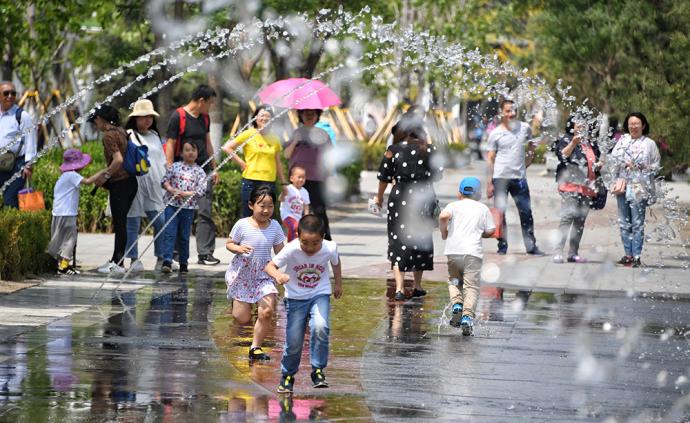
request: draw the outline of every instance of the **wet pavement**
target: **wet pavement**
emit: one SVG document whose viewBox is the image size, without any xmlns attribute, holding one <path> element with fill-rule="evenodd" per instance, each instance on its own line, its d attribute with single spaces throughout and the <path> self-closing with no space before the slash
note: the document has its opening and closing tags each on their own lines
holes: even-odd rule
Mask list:
<svg viewBox="0 0 690 423">
<path fill-rule="evenodd" d="M 272 361 L 250 366 L 246 356 L 251 339 L 251 328 L 234 325 L 223 281 L 224 266 L 191 265 L 189 278 L 165 277 L 149 271 L 121 283 L 95 274 L 45 280 L 39 285 L 0 297 L 0 422 L 105 422 L 408 421 L 452 421 L 508 422 L 519 421 L 690 422 L 690 285 L 687 277 L 689 265 L 687 225 L 670 241 L 661 236 L 667 228 L 663 214 L 650 212 L 643 269 L 616 267 L 612 262 L 622 253 L 612 201 L 606 210 L 590 213 L 581 248 L 589 264 L 552 264 L 549 257 L 528 257 L 521 252 L 519 229 L 514 211 L 508 210 L 509 235 L 513 241 L 508 256 L 495 255 L 495 240 L 485 240 L 485 263 L 475 336 L 465 337 L 446 324 L 448 317 L 446 284 L 425 281 L 428 297 L 392 304 L 385 298 L 386 278 L 392 276 L 386 258 L 385 220 L 357 208 L 333 223 L 332 230 L 343 262 L 345 296 L 332 302 L 330 361 L 326 371 L 331 388 L 315 390 L 309 382 L 309 363 L 306 348 L 292 397 L 276 395 L 286 316 L 280 303 L 275 326 L 265 345 Z M 557 224 L 557 200 L 552 177 L 539 177 L 534 166 L 529 169 L 537 238 L 546 251 Z M 80 234 L 77 256 L 85 270 L 97 266 L 111 253 L 112 234 Z M 443 204 L 453 200 L 460 177 L 483 173 L 482 167 L 448 171 L 435 188 Z M 423 275 L 433 282 L 447 279 L 441 239 L 435 233 L 435 269 Z M 377 184 L 373 172 L 364 172 L 362 182 L 363 198 L 371 195 Z M 225 265 L 231 258 L 218 237 L 216 253 Z M 149 250 L 142 260 L 151 269 L 155 259 Z M 682 198 L 690 198 L 686 185 L 675 186 Z"/>
<path fill-rule="evenodd" d="M 688 421 L 690 413 L 681 399 L 687 400 L 690 357 L 690 309 L 687 298 L 610 293 L 518 291 L 489 287 L 483 289 L 475 335 L 467 338 L 447 325 L 446 288 L 442 283 L 428 283 L 429 296 L 398 304 L 386 300 L 383 280 L 345 280 L 345 297 L 333 301 L 330 363 L 326 372 L 332 388 L 316 390 L 309 385 L 309 366 L 306 348 L 292 398 L 275 395 L 285 326 L 283 305 L 279 305 L 275 328 L 266 343 L 271 362 L 250 366 L 246 358 L 251 329 L 233 325 L 222 279 L 192 277 L 150 283 L 136 291 L 123 292 L 115 298 L 4 340 L 0 347 L 0 422 L 86 421 L 178 421 L 183 422 L 322 421 Z"/>
</svg>

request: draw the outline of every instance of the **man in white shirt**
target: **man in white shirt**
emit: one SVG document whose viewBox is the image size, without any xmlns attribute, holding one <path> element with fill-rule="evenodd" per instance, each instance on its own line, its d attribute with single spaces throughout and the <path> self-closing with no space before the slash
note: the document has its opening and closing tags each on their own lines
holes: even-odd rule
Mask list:
<svg viewBox="0 0 690 423">
<path fill-rule="evenodd" d="M 516 115 L 513 100 L 503 99 L 499 105 L 499 110 L 501 122 L 491 133 L 488 140 L 488 152 L 487 157 L 488 173 L 487 194 L 488 198 L 495 197 L 495 207 L 505 213 L 507 206 L 508 193 L 512 196 L 518 209 L 522 230 L 523 239 L 527 254 L 541 256 L 545 254 L 537 247 L 534 232 L 534 226 L 529 189 L 526 177 L 526 168 L 530 166 L 533 160 L 536 146 L 530 139 L 531 133 L 529 124 L 515 120 Z M 504 217 L 502 231 L 503 237 L 498 239 L 498 254 L 506 254 L 508 247 L 506 225 Z"/>
<path fill-rule="evenodd" d="M 0 191 L 4 185 L 16 173 L 21 171 L 21 175 L 8 185 L 3 193 L 3 204 L 9 207 L 18 208 L 18 192 L 24 187 L 25 179 L 30 178 L 32 173 L 31 166 L 25 164 L 35 156 L 37 148 L 36 133 L 34 129 L 29 130 L 33 125 L 31 117 L 26 111 L 22 111 L 16 104 L 17 92 L 13 83 L 9 81 L 0 81 L 0 154 L 6 158 L 6 153 L 12 153 L 14 157 L 14 165 L 12 169 L 0 173 Z"/>
</svg>

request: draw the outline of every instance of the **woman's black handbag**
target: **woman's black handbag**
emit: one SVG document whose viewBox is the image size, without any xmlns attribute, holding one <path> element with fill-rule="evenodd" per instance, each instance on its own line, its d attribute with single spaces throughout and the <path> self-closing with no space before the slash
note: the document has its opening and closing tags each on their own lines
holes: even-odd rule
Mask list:
<svg viewBox="0 0 690 423">
<path fill-rule="evenodd" d="M 600 177 L 595 180 L 596 192 L 596 196 L 592 198 L 590 208 L 596 210 L 600 210 L 605 207 L 608 195 L 608 190 L 605 185 L 601 177 Z"/>
</svg>

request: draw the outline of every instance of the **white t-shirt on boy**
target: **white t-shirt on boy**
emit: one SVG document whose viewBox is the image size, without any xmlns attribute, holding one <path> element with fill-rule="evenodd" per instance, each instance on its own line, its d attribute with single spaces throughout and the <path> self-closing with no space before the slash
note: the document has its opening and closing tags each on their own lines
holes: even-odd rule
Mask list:
<svg viewBox="0 0 690 423">
<path fill-rule="evenodd" d="M 286 245 L 272 260 L 279 268 L 286 266 L 285 271 L 290 277 L 289 282 L 285 284 L 285 298 L 301 300 L 309 299 L 319 295 L 328 295 L 332 293 L 331 287 L 329 262 L 333 265 L 339 265 L 339 259 L 336 242 L 324 240 L 321 249 L 313 255 L 309 256 L 301 249 L 299 239 L 295 239 Z"/>
<path fill-rule="evenodd" d="M 298 221 L 301 219 L 304 213 L 304 206 L 310 204 L 310 199 L 308 191 L 303 187 L 298 189 L 291 183 L 287 188 L 288 192 L 281 204 L 280 210 L 281 220 L 285 220 L 287 217 L 291 217 Z"/>
</svg>

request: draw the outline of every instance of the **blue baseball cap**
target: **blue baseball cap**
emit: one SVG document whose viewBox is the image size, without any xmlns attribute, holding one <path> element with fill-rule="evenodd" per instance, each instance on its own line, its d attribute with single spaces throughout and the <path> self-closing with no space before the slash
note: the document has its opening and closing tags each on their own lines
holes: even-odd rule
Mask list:
<svg viewBox="0 0 690 423">
<path fill-rule="evenodd" d="M 481 194 L 481 183 L 479 179 L 475 177 L 464 177 L 460 183 L 459 188 L 459 192 L 467 196 L 473 196 Z"/>
</svg>

